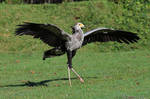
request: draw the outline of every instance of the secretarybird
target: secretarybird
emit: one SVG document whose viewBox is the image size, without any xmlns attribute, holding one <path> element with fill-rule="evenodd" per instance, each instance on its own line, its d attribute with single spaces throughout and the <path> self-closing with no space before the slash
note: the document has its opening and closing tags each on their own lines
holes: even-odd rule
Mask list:
<svg viewBox="0 0 150 99">
<path fill-rule="evenodd" d="M 72 64 L 72 59 L 75 55 L 78 49 L 85 45 L 89 43 L 96 42 L 101 42 L 116 41 L 120 43 L 125 43 L 127 44 L 136 42 L 140 39 L 137 35 L 137 34 L 130 32 L 120 30 L 116 30 L 107 28 L 99 28 L 83 33 L 82 28 L 84 28 L 84 25 L 81 23 L 74 24 L 76 25 L 72 27 L 73 32 L 72 35 L 67 33 L 55 25 L 51 24 L 42 24 L 25 22 L 24 24 L 18 25 L 19 26 L 16 30 L 15 34 L 18 35 L 30 35 L 34 37 L 34 38 L 38 38 L 42 40 L 42 41 L 50 46 L 55 47 L 51 49 L 44 52 L 43 59 L 44 61 L 47 57 L 48 58 L 55 56 L 59 56 L 64 54 L 67 53 L 68 63 L 67 61 L 68 67 L 68 73 L 69 83 L 71 87 L 70 70 L 75 73 L 82 83 L 84 82 L 84 81 L 77 72 L 73 69 Z"/>
</svg>

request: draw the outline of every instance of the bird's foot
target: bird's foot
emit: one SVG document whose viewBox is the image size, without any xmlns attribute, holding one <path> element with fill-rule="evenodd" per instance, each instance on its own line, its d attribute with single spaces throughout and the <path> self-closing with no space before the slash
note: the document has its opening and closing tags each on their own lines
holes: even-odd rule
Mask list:
<svg viewBox="0 0 150 99">
<path fill-rule="evenodd" d="M 80 79 L 80 82 L 83 83 L 84 83 L 84 81 L 81 77 Z"/>
<path fill-rule="evenodd" d="M 68 66 L 68 75 L 69 83 L 70 87 L 72 87 L 70 75 L 70 68 Z"/>
<path fill-rule="evenodd" d="M 71 80 L 69 80 L 69 86 L 72 87 Z"/>
<path fill-rule="evenodd" d="M 84 83 L 84 81 L 76 71 L 72 68 L 71 69 L 77 76 L 80 80 L 81 83 Z"/>
</svg>

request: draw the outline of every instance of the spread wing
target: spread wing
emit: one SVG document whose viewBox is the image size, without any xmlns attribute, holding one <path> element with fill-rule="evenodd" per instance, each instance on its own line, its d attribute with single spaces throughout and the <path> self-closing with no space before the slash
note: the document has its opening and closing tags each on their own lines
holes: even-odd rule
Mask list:
<svg viewBox="0 0 150 99">
<path fill-rule="evenodd" d="M 45 24 L 29 23 L 27 22 L 21 25 L 17 25 L 20 27 L 16 29 L 16 35 L 30 35 L 34 37 L 35 38 L 40 38 L 43 42 L 48 44 L 50 46 L 56 47 L 64 45 L 65 42 L 70 38 L 69 34 L 66 33 L 62 30 L 56 26 L 51 24 Z"/>
<path fill-rule="evenodd" d="M 116 30 L 105 28 L 98 28 L 96 29 L 95 29 L 85 33 L 84 36 L 84 40 L 82 45 L 86 45 L 88 43 L 95 42 L 99 41 L 97 42 L 105 42 L 112 41 L 116 41 L 120 43 L 125 43 L 127 44 L 137 42 L 137 40 L 141 39 L 137 36 L 137 34 L 130 32 L 118 30 Z"/>
</svg>

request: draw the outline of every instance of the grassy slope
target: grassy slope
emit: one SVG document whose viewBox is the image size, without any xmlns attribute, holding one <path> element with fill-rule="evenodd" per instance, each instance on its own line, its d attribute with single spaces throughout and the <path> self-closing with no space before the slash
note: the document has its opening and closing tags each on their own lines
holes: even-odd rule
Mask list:
<svg viewBox="0 0 150 99">
<path fill-rule="evenodd" d="M 67 78 L 66 56 L 58 57 L 44 61 L 41 60 L 41 54 L 34 53 L 26 54 L 3 54 L 0 58 L 0 98 L 3 99 L 13 98 L 14 99 L 32 99 L 45 99 L 49 98 L 54 99 L 109 99 L 124 99 L 122 98 L 128 99 L 129 97 L 133 97 L 136 99 L 150 99 L 149 91 L 150 89 L 149 84 L 150 80 L 149 78 L 150 66 L 149 68 L 150 62 L 150 53 L 148 50 L 142 51 L 136 51 L 116 53 L 100 53 L 89 50 L 90 51 L 82 52 L 80 51 L 74 59 L 74 67 L 84 78 L 86 83 L 81 84 L 77 78 L 72 80 L 73 87 L 71 89 L 68 84 L 68 80 L 60 80 L 63 78 Z M 30 87 L 28 86 L 27 81 L 33 82 L 31 83 L 38 86 Z M 45 83 L 38 84 L 42 81 L 45 81 Z M 76 76 L 72 74 L 73 79 Z M 47 87 L 42 84 L 47 84 Z"/>
<path fill-rule="evenodd" d="M 14 5 L 0 4 L 0 36 L 0 52 L 12 52 L 10 51 L 17 52 L 28 52 L 37 51 L 41 50 L 42 51 L 48 48 L 48 47 L 39 40 L 34 40 L 30 38 L 32 37 L 16 37 L 15 38 L 14 33 L 16 26 L 16 25 L 20 24 L 24 22 L 31 22 L 46 23 L 50 23 L 55 24 L 62 28 L 63 29 L 68 32 L 72 32 L 70 26 L 74 25 L 77 22 L 82 22 L 84 23 L 86 27 L 85 31 L 93 29 L 97 27 L 106 27 L 125 30 L 135 32 L 137 32 L 142 38 L 138 44 L 133 44 L 129 46 L 122 44 L 124 45 L 119 45 L 118 43 L 109 43 L 101 44 L 100 48 L 97 48 L 103 51 L 104 51 L 108 50 L 109 52 L 108 48 L 108 46 L 110 50 L 117 50 L 121 48 L 123 49 L 136 48 L 141 48 L 146 46 L 149 47 L 148 39 L 150 30 L 149 29 L 149 15 L 148 10 L 149 6 L 148 5 L 147 10 L 142 11 L 142 13 L 135 10 L 131 10 L 129 11 L 121 6 L 113 4 L 114 3 L 107 2 L 104 0 L 105 1 L 88 2 L 66 3 L 65 3 L 58 5 L 47 5 L 49 4 L 41 5 Z M 137 7 L 141 7 L 139 6 L 137 5 Z M 112 45 L 113 44 L 113 46 L 109 46 Z M 42 47 L 43 49 L 40 48 Z"/>
</svg>

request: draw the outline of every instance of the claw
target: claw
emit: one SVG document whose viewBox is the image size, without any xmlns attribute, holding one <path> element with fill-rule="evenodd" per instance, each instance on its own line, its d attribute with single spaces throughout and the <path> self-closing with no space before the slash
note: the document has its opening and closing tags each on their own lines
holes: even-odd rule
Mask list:
<svg viewBox="0 0 150 99">
<path fill-rule="evenodd" d="M 84 83 L 84 81 L 81 77 L 80 79 L 80 82 L 83 83 Z"/>
</svg>

